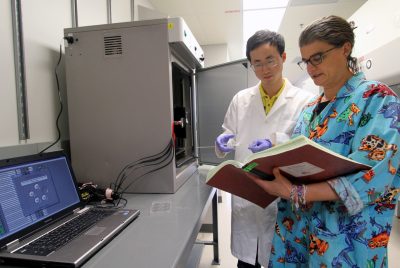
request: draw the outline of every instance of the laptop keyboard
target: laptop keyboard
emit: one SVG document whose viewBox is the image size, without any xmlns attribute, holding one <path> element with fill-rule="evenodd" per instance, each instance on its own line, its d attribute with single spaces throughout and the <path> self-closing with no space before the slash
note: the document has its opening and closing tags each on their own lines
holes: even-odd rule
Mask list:
<svg viewBox="0 0 400 268">
<path fill-rule="evenodd" d="M 92 209 L 87 212 L 80 215 L 43 236 L 27 245 L 21 248 L 17 251 L 15 253 L 32 255 L 45 256 L 65 245 L 73 239 L 94 225 L 101 220 L 115 212 L 114 210 L 102 210 Z"/>
</svg>

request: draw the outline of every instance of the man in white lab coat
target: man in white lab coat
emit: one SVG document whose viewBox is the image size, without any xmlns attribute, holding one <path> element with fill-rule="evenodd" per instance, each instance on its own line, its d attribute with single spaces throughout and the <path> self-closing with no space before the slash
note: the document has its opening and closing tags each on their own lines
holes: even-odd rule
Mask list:
<svg viewBox="0 0 400 268">
<path fill-rule="evenodd" d="M 256 86 L 242 90 L 235 95 L 227 111 L 222 127 L 224 131 L 216 140 L 216 155 L 223 158 L 228 152 L 235 151 L 235 160 L 242 161 L 251 154 L 268 148 L 289 139 L 297 119 L 302 109 L 310 100 L 313 95 L 306 91 L 295 87 L 286 79 L 282 77 L 283 64 L 286 59 L 284 38 L 278 33 L 263 30 L 255 33 L 247 42 L 246 55 L 257 77 L 260 81 Z M 267 266 L 270 253 L 277 211 L 276 201 L 264 209 L 237 196 L 232 196 L 231 245 L 232 254 L 238 259 L 238 268 Z"/>
</svg>

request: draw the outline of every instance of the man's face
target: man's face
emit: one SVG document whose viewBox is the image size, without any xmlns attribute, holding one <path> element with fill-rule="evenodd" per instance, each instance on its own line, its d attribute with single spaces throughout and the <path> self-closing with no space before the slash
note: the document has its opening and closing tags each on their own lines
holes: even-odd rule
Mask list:
<svg viewBox="0 0 400 268">
<path fill-rule="evenodd" d="M 270 85 L 276 83 L 281 83 L 282 77 L 283 62 L 285 61 L 286 57 L 286 53 L 284 52 L 281 57 L 276 47 L 266 43 L 267 44 L 263 44 L 250 52 L 251 64 L 257 78 L 261 81 L 263 85 Z"/>
</svg>

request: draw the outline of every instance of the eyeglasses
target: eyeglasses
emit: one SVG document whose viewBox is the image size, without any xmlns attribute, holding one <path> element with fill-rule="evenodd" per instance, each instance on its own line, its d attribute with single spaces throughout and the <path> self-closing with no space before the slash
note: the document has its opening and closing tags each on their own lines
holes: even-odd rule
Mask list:
<svg viewBox="0 0 400 268">
<path fill-rule="evenodd" d="M 262 67 L 271 68 L 275 67 L 279 64 L 278 63 L 275 59 L 271 58 L 267 60 L 268 61 L 263 63 L 259 62 L 254 64 L 251 64 L 251 69 L 252 67 L 253 71 L 260 71 L 264 68 Z"/>
<path fill-rule="evenodd" d="M 309 57 L 309 59 L 303 59 L 297 63 L 299 67 L 303 70 L 307 69 L 308 62 L 314 66 L 321 64 L 324 59 L 326 55 L 326 54 L 335 49 L 339 47 L 333 47 L 323 52 L 317 53 Z"/>
</svg>

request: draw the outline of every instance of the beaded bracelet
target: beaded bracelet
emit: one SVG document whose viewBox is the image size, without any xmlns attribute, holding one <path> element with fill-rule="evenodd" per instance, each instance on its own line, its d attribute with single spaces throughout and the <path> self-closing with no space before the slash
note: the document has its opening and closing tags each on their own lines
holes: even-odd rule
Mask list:
<svg viewBox="0 0 400 268">
<path fill-rule="evenodd" d="M 304 185 L 292 185 L 290 192 L 290 200 L 292 207 L 292 211 L 297 210 L 301 207 L 303 207 L 302 208 L 306 206 L 306 193 L 307 189 L 306 185 L 302 184 Z"/>
<path fill-rule="evenodd" d="M 299 207 L 298 198 L 298 194 L 296 185 L 292 185 L 290 192 L 290 200 L 292 208 L 292 211 L 297 210 Z"/>
<path fill-rule="evenodd" d="M 298 185 L 297 188 L 298 201 L 300 205 L 304 207 L 306 204 L 306 199 L 305 197 L 307 188 L 306 185 L 302 184 L 304 185 Z"/>
</svg>

